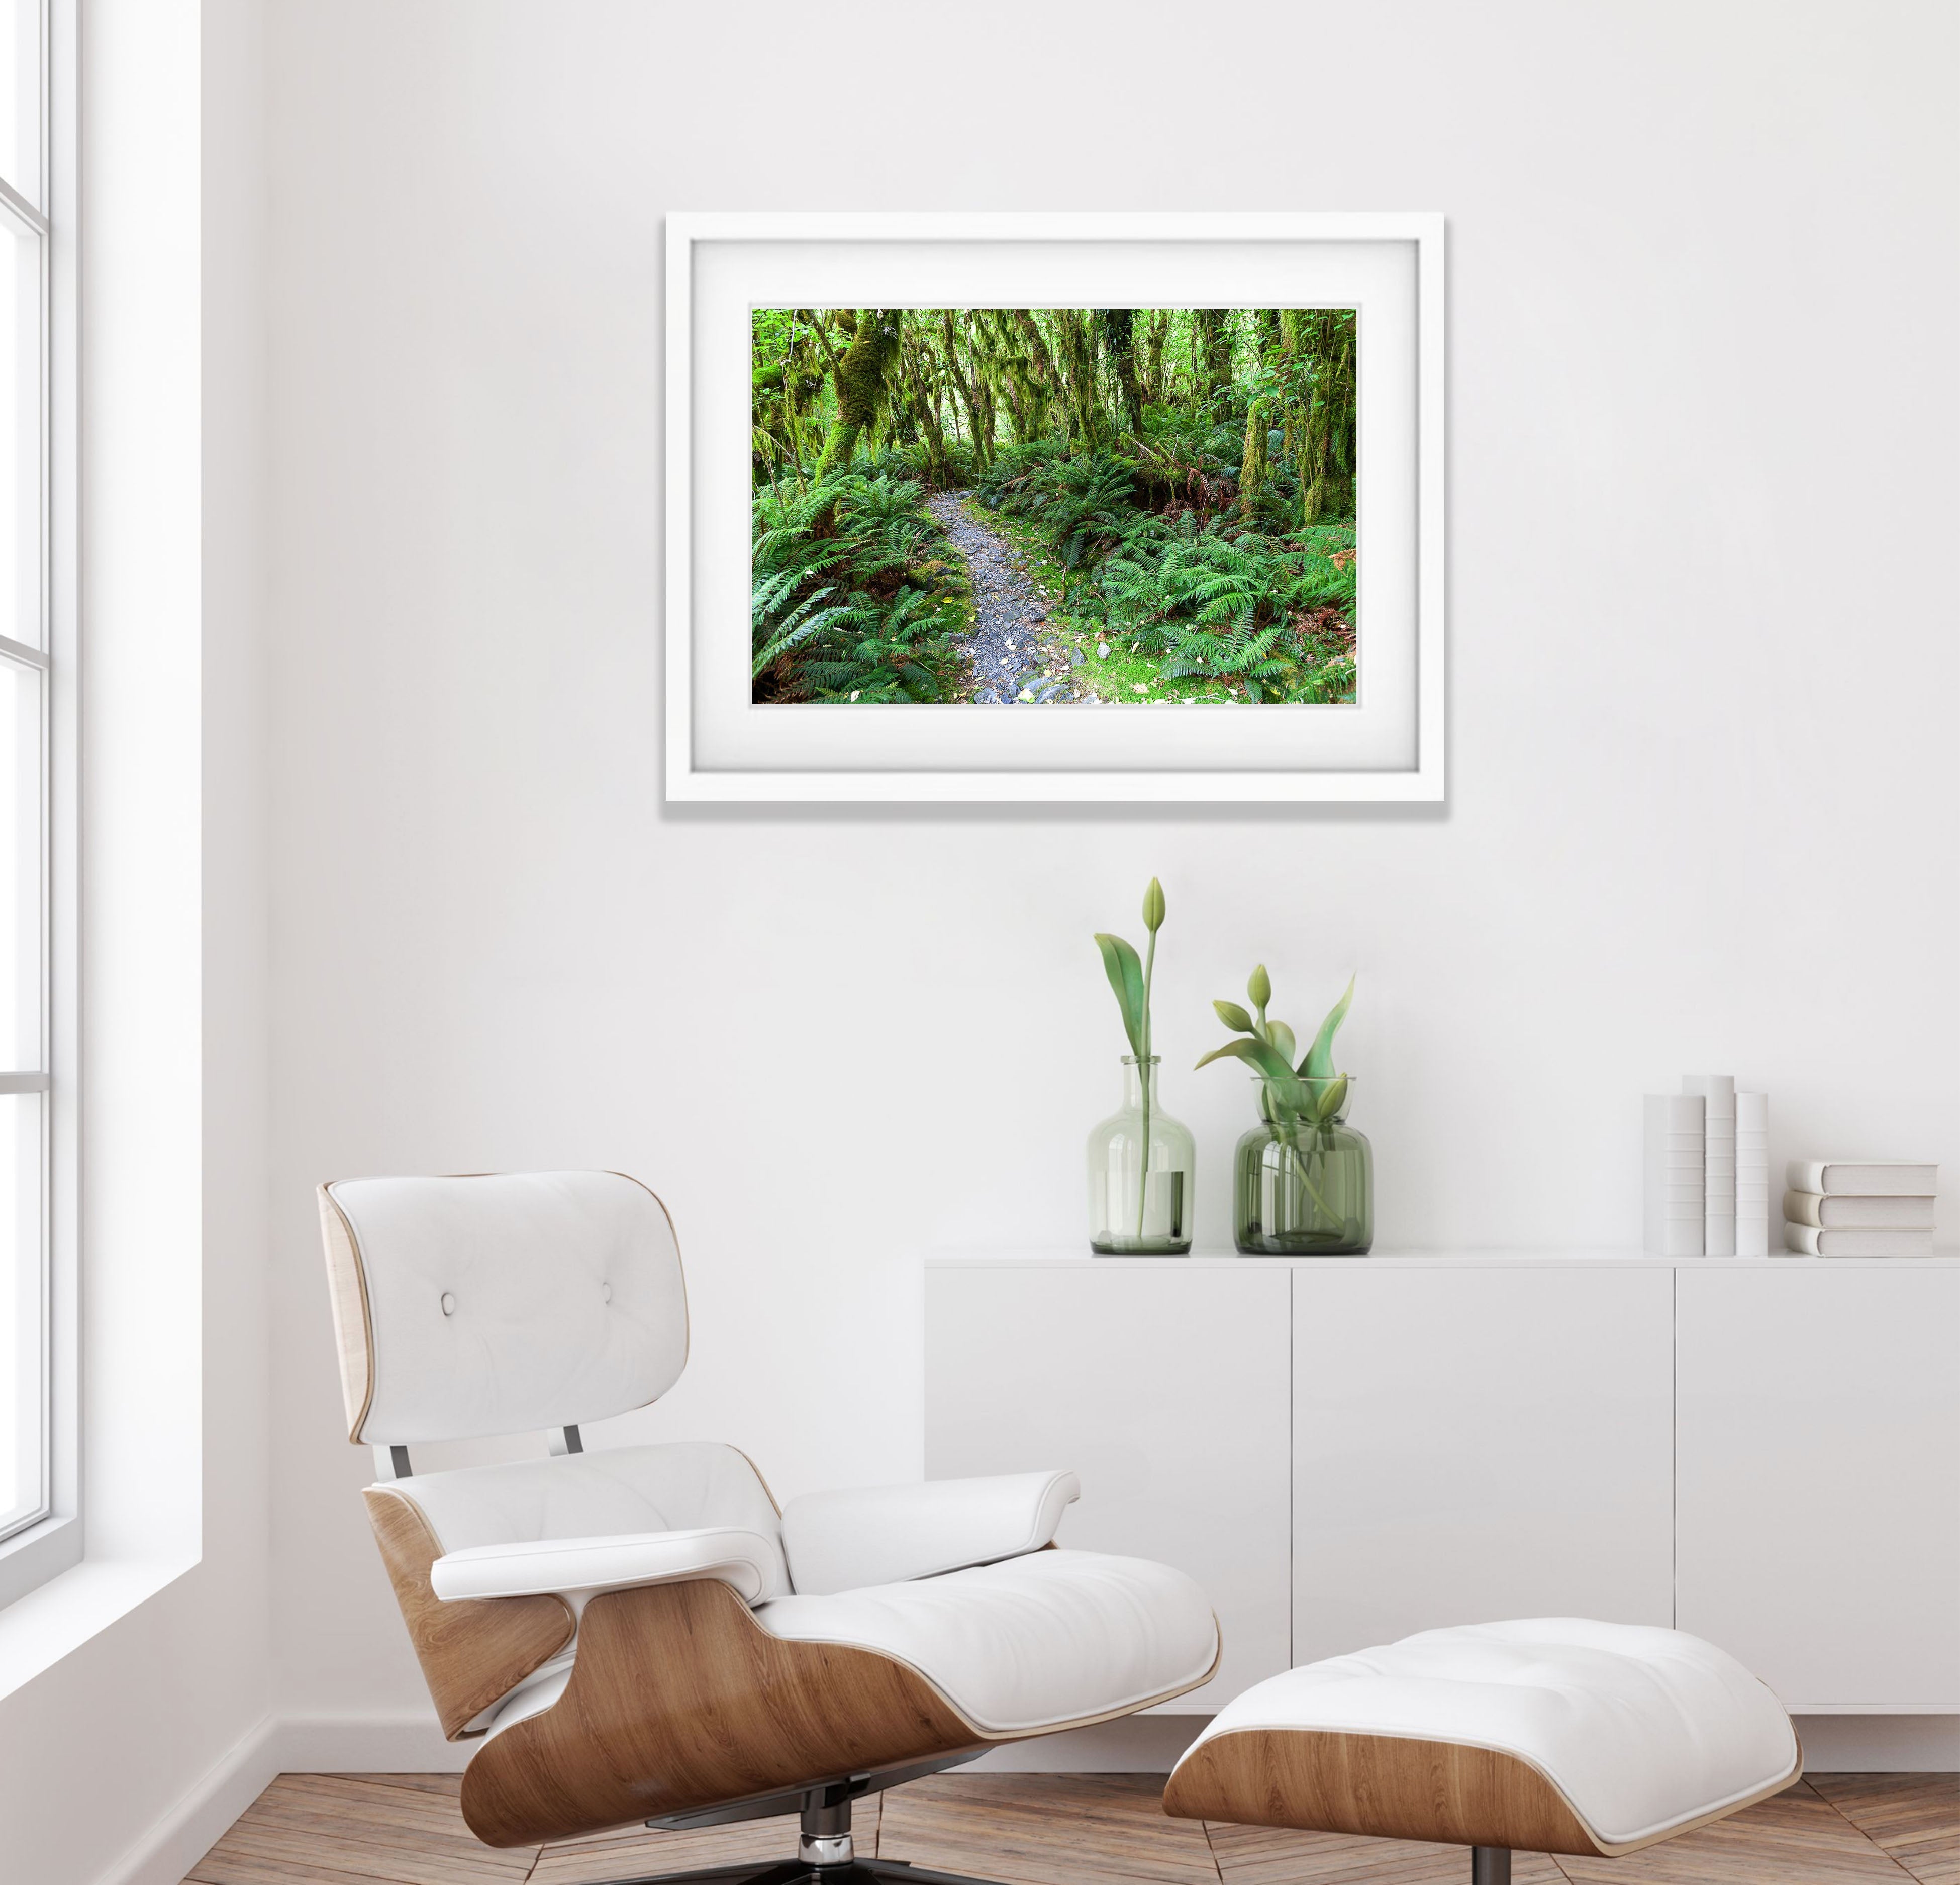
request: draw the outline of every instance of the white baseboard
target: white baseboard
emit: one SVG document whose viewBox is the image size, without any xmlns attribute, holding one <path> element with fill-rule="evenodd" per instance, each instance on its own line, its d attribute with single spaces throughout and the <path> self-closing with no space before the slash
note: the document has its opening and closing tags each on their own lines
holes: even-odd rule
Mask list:
<svg viewBox="0 0 1960 1885">
<path fill-rule="evenodd" d="M 466 1763 L 470 1747 L 446 1742 L 431 1715 L 406 1711 L 382 1715 L 266 1717 L 237 1743 L 148 1834 L 98 1877 L 95 1885 L 176 1885 L 273 1778 L 281 1772 L 429 1772 L 460 1771 Z M 1167 1715 L 1141 1716 L 1008 1746 L 984 1756 L 967 1772 L 1166 1773 L 1209 1717 Z M 1814 1772 L 1960 1772 L 1960 1716 L 1866 1715 L 1799 1716 L 1807 1768 Z"/>
<path fill-rule="evenodd" d="M 1960 1715 L 1844 1715 L 1796 1716 L 1796 1724 L 1803 1745 L 1806 1770 L 1816 1772 L 1960 1772 Z"/>
<path fill-rule="evenodd" d="M 1131 1717 L 1093 1727 L 1009 1744 L 987 1754 L 961 1772 L 1122 1773 L 1167 1774 L 1185 1749 L 1211 1718 L 1208 1715 L 1148 1715 Z"/>
<path fill-rule="evenodd" d="M 262 1718 L 231 1748 L 170 1810 L 97 1879 L 97 1885 L 177 1885 L 279 1772 L 277 1724 L 270 1716 Z"/>
<path fill-rule="evenodd" d="M 277 1737 L 278 1772 L 301 1773 L 339 1772 L 409 1773 L 462 1772 L 478 1742 L 454 1743 L 445 1740 L 432 1711 L 405 1711 L 387 1715 L 287 1716 L 279 1721 Z"/>
</svg>

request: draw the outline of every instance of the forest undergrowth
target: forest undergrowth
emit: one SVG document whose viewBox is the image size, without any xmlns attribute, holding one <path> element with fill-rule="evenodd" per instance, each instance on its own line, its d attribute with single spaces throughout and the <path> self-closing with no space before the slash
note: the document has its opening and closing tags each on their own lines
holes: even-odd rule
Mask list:
<svg viewBox="0 0 1960 1885">
<path fill-rule="evenodd" d="M 1020 547 L 1050 597 L 1049 628 L 1096 655 L 1080 670 L 1081 689 L 1108 700 L 1330 704 L 1353 700 L 1356 689 L 1354 317 L 1349 310 L 762 310 L 755 315 L 752 631 L 755 699 L 767 702 L 934 702 L 963 699 L 960 638 L 974 626 L 970 573 L 924 505 L 929 492 L 960 492 L 980 518 Z"/>
</svg>

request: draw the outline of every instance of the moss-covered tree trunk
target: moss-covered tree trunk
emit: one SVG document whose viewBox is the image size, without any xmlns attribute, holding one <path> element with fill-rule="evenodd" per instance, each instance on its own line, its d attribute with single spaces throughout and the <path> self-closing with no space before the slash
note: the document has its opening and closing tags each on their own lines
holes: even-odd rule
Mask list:
<svg viewBox="0 0 1960 1885">
<path fill-rule="evenodd" d="M 1131 435 L 1141 436 L 1143 390 L 1137 374 L 1134 349 L 1134 310 L 1123 307 L 1102 310 L 1102 337 L 1115 369 Z"/>
<path fill-rule="evenodd" d="M 1044 336 L 1030 310 L 1023 308 L 1010 310 L 1010 317 L 1020 351 L 1018 358 L 1023 377 L 1022 387 L 1031 409 L 1024 438 L 1039 437 L 1046 424 L 1045 407 L 1051 400 L 1068 411 L 1066 393 Z"/>
<path fill-rule="evenodd" d="M 1165 383 L 1163 357 L 1172 324 L 1169 310 L 1153 310 L 1146 323 L 1143 355 L 1142 389 L 1146 402 L 1160 405 L 1166 403 L 1167 393 Z"/>
<path fill-rule="evenodd" d="M 1255 398 L 1249 406 L 1239 480 L 1241 514 L 1249 523 L 1255 518 L 1259 495 L 1269 467 L 1269 430 L 1274 403 L 1269 397 Z"/>
<path fill-rule="evenodd" d="M 885 396 L 887 377 L 897 355 L 902 310 L 867 310 L 856 320 L 849 347 L 837 360 L 832 375 L 835 409 L 816 473 L 819 480 L 848 466 L 864 430 L 876 422 Z"/>
<path fill-rule="evenodd" d="M 1004 412 L 1012 427 L 1014 443 L 1022 444 L 1041 435 L 1045 425 L 1045 395 L 1029 367 L 1022 333 L 1008 310 L 975 310 L 967 315 L 977 390 L 984 387 L 986 402 L 994 412 Z"/>
<path fill-rule="evenodd" d="M 951 310 L 940 310 L 941 339 L 947 375 L 957 396 L 966 408 L 976 470 L 984 470 L 993 461 L 991 400 L 983 416 L 982 400 L 985 384 L 978 365 L 963 362 L 960 341 Z"/>
<path fill-rule="evenodd" d="M 913 413 L 927 445 L 929 483 L 935 489 L 946 489 L 950 483 L 947 452 L 940 407 L 937 366 L 930 345 L 921 338 L 912 340 L 905 349 L 908 389 Z"/>
<path fill-rule="evenodd" d="M 1108 427 L 1096 389 L 1096 337 L 1091 310 L 1058 309 L 1051 311 L 1057 339 L 1053 356 L 1063 384 L 1069 441 L 1075 448 L 1093 451 L 1107 441 Z"/>
<path fill-rule="evenodd" d="M 1354 511 L 1356 423 L 1355 316 L 1351 310 L 1303 310 L 1295 322 L 1293 339 L 1302 362 L 1310 376 L 1310 396 L 1303 422 L 1296 428 L 1296 469 L 1302 489 L 1301 527 L 1309 527 L 1323 516 L 1341 517 Z"/>
<path fill-rule="evenodd" d="M 1195 343 L 1201 358 L 1205 395 L 1214 397 L 1228 389 L 1232 381 L 1232 343 L 1227 309 L 1202 309 L 1195 310 L 1196 328 Z"/>
</svg>

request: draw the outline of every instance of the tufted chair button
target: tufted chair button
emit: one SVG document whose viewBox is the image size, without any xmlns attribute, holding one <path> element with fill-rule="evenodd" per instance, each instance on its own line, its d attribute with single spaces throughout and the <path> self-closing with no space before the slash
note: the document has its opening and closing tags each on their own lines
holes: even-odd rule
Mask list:
<svg viewBox="0 0 1960 1885">
<path fill-rule="evenodd" d="M 456 1308 L 456 1299 L 453 1294 L 446 1291 L 441 1295 L 440 1304 L 443 1315 L 447 1317 L 453 1315 Z"/>
<path fill-rule="evenodd" d="M 602 1301 L 609 1304 L 612 1299 L 612 1291 L 609 1282 L 602 1283 Z"/>
</svg>

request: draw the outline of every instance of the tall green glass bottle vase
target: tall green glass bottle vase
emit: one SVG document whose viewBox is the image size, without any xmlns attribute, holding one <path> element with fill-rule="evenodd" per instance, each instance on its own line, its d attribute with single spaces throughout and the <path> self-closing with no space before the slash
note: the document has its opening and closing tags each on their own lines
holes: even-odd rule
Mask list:
<svg viewBox="0 0 1960 1885">
<path fill-rule="evenodd" d="M 1183 1256 L 1191 1247 L 1195 1157 L 1194 1138 L 1185 1126 L 1164 1113 L 1156 1096 L 1158 1056 L 1142 1064 L 1133 1056 L 1125 1056 L 1123 1106 L 1090 1132 L 1086 1148 L 1092 1250 L 1098 1255 Z"/>
</svg>

